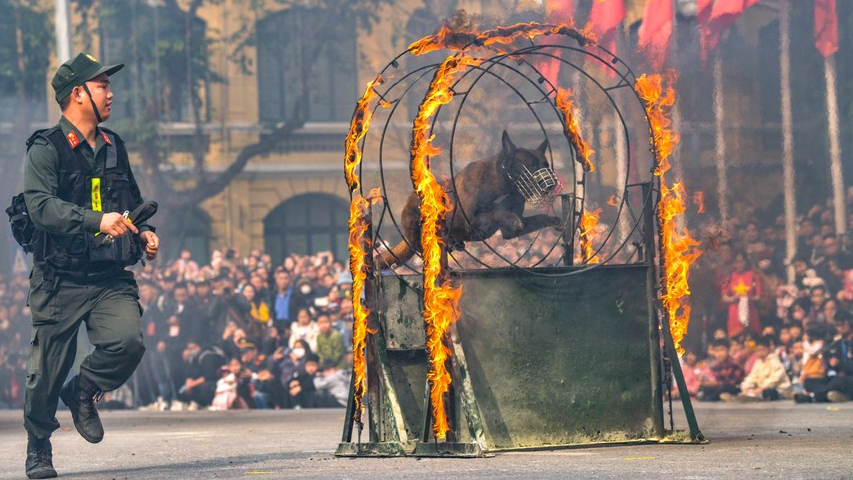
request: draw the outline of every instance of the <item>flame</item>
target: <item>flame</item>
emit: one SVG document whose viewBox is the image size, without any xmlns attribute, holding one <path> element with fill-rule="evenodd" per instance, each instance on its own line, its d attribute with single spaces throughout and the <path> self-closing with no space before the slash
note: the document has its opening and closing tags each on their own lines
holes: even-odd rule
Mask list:
<svg viewBox="0 0 853 480">
<path fill-rule="evenodd" d="M 362 98 L 358 100 L 351 122 L 350 129 L 345 142 L 345 177 L 351 193 L 360 187 L 360 182 L 356 170 L 362 162 L 362 153 L 358 144 L 366 134 L 369 128 L 373 113 L 368 107 L 371 101 L 380 94 L 375 91 L 375 86 L 385 82 L 380 74 L 373 81 L 369 82 Z M 388 103 L 380 99 L 380 105 L 387 107 Z"/>
<path fill-rule="evenodd" d="M 580 246 L 582 254 L 582 261 L 588 264 L 595 264 L 599 263 L 599 259 L 595 252 L 592 242 L 595 235 L 602 209 L 599 208 L 592 212 L 584 211 L 581 217 L 579 228 L 579 232 Z"/>
<path fill-rule="evenodd" d="M 615 194 L 612 194 L 606 203 L 611 206 L 617 207 L 618 205 L 619 207 L 619 202 Z"/>
<path fill-rule="evenodd" d="M 481 32 L 463 30 L 455 31 L 444 25 L 438 33 L 423 38 L 411 44 L 408 49 L 411 54 L 420 55 L 441 49 L 448 49 L 456 51 L 463 50 L 471 46 L 489 46 L 493 47 L 497 44 L 510 44 L 520 39 L 531 40 L 539 36 L 555 34 L 572 37 L 582 46 L 588 46 L 595 45 L 595 39 L 590 27 L 578 31 L 573 25 L 564 24 L 555 25 L 531 22 L 529 23 L 519 23 L 509 26 L 499 27 Z"/>
<path fill-rule="evenodd" d="M 693 202 L 698 208 L 698 213 L 705 213 L 705 199 L 704 192 L 698 191 L 693 196 Z"/>
<path fill-rule="evenodd" d="M 366 391 L 366 369 L 365 350 L 367 333 L 376 333 L 368 327 L 367 319 L 369 311 L 362 302 L 364 282 L 372 267 L 367 264 L 368 253 L 371 249 L 371 239 L 366 233 L 370 224 L 369 206 L 376 203 L 381 197 L 380 189 L 372 189 L 367 199 L 357 194 L 352 198 L 349 222 L 349 238 L 350 268 L 353 279 L 353 342 L 354 408 L 353 419 L 361 424 L 363 411 L 363 398 Z M 362 154 L 359 144 L 368 131 L 373 113 L 369 108 L 371 100 L 380 96 L 380 105 L 384 107 L 389 106 L 374 88 L 384 82 L 380 74 L 373 81 L 368 83 L 364 95 L 357 103 L 351 122 L 350 129 L 345 142 L 345 177 L 351 193 L 360 188 L 360 179 L 356 172 L 362 161 Z"/>
<path fill-rule="evenodd" d="M 674 89 L 667 87 L 664 91 L 662 75 L 653 75 L 648 77 L 644 74 L 636 80 L 635 88 L 647 107 L 647 114 L 651 127 L 652 138 L 651 142 L 656 152 L 656 158 L 655 175 L 661 176 L 671 168 L 669 158 L 680 138 L 679 134 L 670 128 L 671 122 L 668 113 L 675 101 Z M 674 72 L 670 72 L 666 82 L 671 85 L 676 80 Z"/>
<path fill-rule="evenodd" d="M 428 375 L 433 421 L 433 434 L 438 439 L 443 439 L 449 429 L 444 404 L 444 397 L 452 380 L 446 362 L 451 353 L 444 342 L 448 327 L 459 317 L 458 304 L 462 288 L 452 285 L 443 268 L 443 249 L 442 224 L 447 212 L 452 208 L 450 201 L 429 168 L 430 157 L 437 155 L 442 150 L 432 145 L 434 136 L 430 134 L 429 120 L 441 106 L 450 102 L 454 95 L 452 90 L 455 74 L 470 66 L 480 65 L 481 60 L 463 56 L 451 56 L 445 60 L 437 70 L 414 121 L 411 149 L 411 171 L 414 187 L 421 199 L 421 211 L 422 229 L 421 242 L 423 254 L 424 290 L 424 319 L 427 325 L 427 344 L 430 360 L 430 369 Z"/>
<path fill-rule="evenodd" d="M 370 205 L 375 204 L 381 197 L 381 191 L 377 188 L 370 191 L 367 199 L 358 194 L 352 199 L 349 223 L 349 239 L 350 267 L 353 279 L 352 288 L 353 314 L 354 319 L 353 328 L 353 342 L 354 410 L 353 417 L 356 422 L 361 423 L 363 408 L 362 399 L 366 391 L 366 369 L 365 350 L 367 333 L 376 333 L 368 327 L 368 320 L 369 311 L 362 301 L 362 295 L 364 284 L 370 269 L 366 262 L 371 246 L 371 238 L 366 234 L 370 224 Z"/>
<path fill-rule="evenodd" d="M 577 116 L 574 112 L 574 108 L 572 99 L 573 95 L 572 90 L 556 87 L 557 94 L 555 100 L 556 107 L 563 113 L 565 117 L 563 122 L 564 132 L 578 155 L 578 160 L 581 164 L 584 170 L 588 172 L 593 172 L 595 167 L 589 158 L 594 151 L 589 146 L 581 137 Z"/>
<path fill-rule="evenodd" d="M 687 331 L 691 309 L 687 301 L 690 294 L 689 283 L 689 267 L 703 253 L 696 248 L 700 243 L 691 237 L 687 228 L 679 229 L 676 219 L 685 212 L 686 207 L 684 186 L 680 183 L 674 183 L 671 188 L 666 184 L 665 173 L 672 167 L 668 159 L 679 139 L 678 133 L 673 131 L 670 127 L 669 111 L 674 103 L 675 98 L 672 86 L 675 80 L 674 74 L 670 73 L 666 79 L 666 88 L 663 79 L 660 75 L 642 76 L 636 80 L 635 88 L 646 106 L 652 137 L 651 141 L 656 160 L 655 175 L 659 176 L 661 193 L 658 209 L 663 267 L 662 289 L 661 300 L 668 314 L 669 325 L 678 355 L 683 355 L 684 351 L 680 344 Z"/>
<path fill-rule="evenodd" d="M 424 37 L 413 43 L 408 48 L 409 52 L 416 55 L 420 55 L 445 48 L 456 50 L 460 50 L 471 43 L 477 36 L 477 32 L 464 30 L 460 31 L 455 31 L 444 25 L 437 34 Z"/>
</svg>

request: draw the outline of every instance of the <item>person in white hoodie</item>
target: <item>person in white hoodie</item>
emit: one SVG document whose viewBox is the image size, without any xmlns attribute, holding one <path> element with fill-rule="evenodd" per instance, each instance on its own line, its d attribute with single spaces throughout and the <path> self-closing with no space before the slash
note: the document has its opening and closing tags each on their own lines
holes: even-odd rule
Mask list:
<svg viewBox="0 0 853 480">
<path fill-rule="evenodd" d="M 791 382 L 787 374 L 786 369 L 780 360 L 777 354 L 773 353 L 773 342 L 769 336 L 763 336 L 756 341 L 755 352 L 755 361 L 751 369 L 741 384 L 741 393 L 737 398 L 742 401 L 767 400 L 777 400 L 783 397 L 789 397 L 791 386 Z"/>
</svg>

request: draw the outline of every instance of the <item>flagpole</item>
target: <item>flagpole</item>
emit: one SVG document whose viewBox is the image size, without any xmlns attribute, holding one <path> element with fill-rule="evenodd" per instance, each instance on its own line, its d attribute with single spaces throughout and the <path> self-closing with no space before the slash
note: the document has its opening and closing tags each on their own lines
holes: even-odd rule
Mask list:
<svg viewBox="0 0 853 480">
<path fill-rule="evenodd" d="M 614 133 L 616 160 L 616 176 L 617 180 L 616 184 L 617 198 L 616 196 L 617 205 L 623 205 L 624 198 L 626 191 L 628 181 L 627 160 L 627 145 L 626 136 L 623 125 L 618 114 L 614 113 L 612 118 Z M 626 209 L 620 216 L 619 223 L 619 243 L 625 242 L 628 238 L 630 234 L 630 228 L 628 213 Z"/>
<path fill-rule="evenodd" d="M 714 58 L 713 72 L 714 88 L 714 92 L 713 96 L 714 102 L 715 132 L 715 162 L 717 173 L 717 192 L 720 216 L 721 223 L 725 226 L 728 222 L 729 215 L 728 207 L 726 151 L 724 124 L 723 68 L 722 56 L 718 48 Z"/>
<path fill-rule="evenodd" d="M 836 235 L 843 235 L 847 233 L 846 222 L 846 211 L 843 172 L 841 161 L 841 152 L 839 136 L 839 125 L 836 82 L 835 55 L 824 56 L 824 68 L 826 87 L 826 98 L 828 118 L 830 150 L 830 161 L 835 217 Z"/>
<path fill-rule="evenodd" d="M 779 0 L 780 21 L 780 65 L 781 103 L 783 146 L 784 203 L 786 236 L 786 258 L 788 262 L 787 273 L 788 283 L 793 284 L 794 278 L 793 260 L 797 252 L 796 221 L 796 201 L 794 179 L 794 147 L 790 82 L 790 39 L 789 0 Z"/>
<path fill-rule="evenodd" d="M 678 68 L 678 26 L 676 10 L 674 2 L 673 3 L 672 30 L 669 45 L 669 64 L 674 68 Z M 677 141 L 672 150 L 674 181 L 683 184 L 685 171 L 681 155 L 681 143 Z M 678 99 L 681 96 L 677 96 L 676 100 L 671 109 L 672 127 L 675 132 L 682 132 L 682 118 L 680 112 Z M 685 228 L 687 219 L 685 215 L 678 215 L 675 220 L 678 228 L 681 229 Z"/>
</svg>

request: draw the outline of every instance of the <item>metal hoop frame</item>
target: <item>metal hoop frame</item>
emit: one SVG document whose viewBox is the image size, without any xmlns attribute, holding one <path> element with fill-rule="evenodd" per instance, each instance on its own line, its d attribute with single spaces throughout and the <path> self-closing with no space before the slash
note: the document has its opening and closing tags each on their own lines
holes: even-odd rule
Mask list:
<svg viewBox="0 0 853 480">
<path fill-rule="evenodd" d="M 627 147 L 625 177 L 621 179 L 622 190 L 614 221 L 605 237 L 596 241 L 595 255 L 600 254 L 609 243 L 615 231 L 614 227 L 625 214 L 630 215 L 629 230 L 622 241 L 612 249 L 610 255 L 599 263 L 566 270 L 538 269 L 545 258 L 532 267 L 524 267 L 517 264 L 531 249 L 535 240 L 530 242 L 524 252 L 515 260 L 508 259 L 483 239 L 483 245 L 511 268 L 522 269 L 534 275 L 576 275 L 610 262 L 625 248 L 636 233 L 643 230 L 643 219 L 634 212 L 648 211 L 649 204 L 655 205 L 657 189 L 650 189 L 642 198 L 642 203 L 634 209 L 629 199 L 630 190 L 640 186 L 629 184 L 632 168 L 631 136 L 623 109 L 612 92 L 628 90 L 640 109 L 645 112 L 647 107 L 634 88 L 637 76 L 622 59 L 598 45 L 577 47 L 552 43 L 536 44 L 531 38 L 530 45 L 489 56 L 479 65 L 467 69 L 453 85 L 454 90 L 462 81 L 470 81 L 467 90 L 455 93 L 460 99 L 452 120 L 448 152 L 451 181 L 455 183 L 457 168 L 453 160 L 457 128 L 469 94 L 484 77 L 496 79 L 526 104 L 541 132 L 548 138 L 545 124 L 532 105 L 549 104 L 557 119 L 562 123 L 562 116 L 552 99 L 558 87 L 545 78 L 530 58 L 559 60 L 561 64 L 578 73 L 606 97 L 619 121 L 617 127 L 622 129 Z M 378 221 L 373 225 L 371 243 L 374 247 L 380 242 L 384 243 L 383 230 L 386 214 L 392 226 L 404 241 L 408 242 L 384 192 L 388 192 L 385 174 L 386 161 L 384 156 L 386 137 L 397 109 L 403 101 L 424 78 L 430 78 L 441 63 L 432 63 L 417 68 L 396 79 L 382 90 L 376 90 L 378 96 L 391 107 L 381 131 L 378 147 L 378 160 L 381 187 L 385 201 Z M 578 62 L 568 60 L 566 55 L 555 55 L 556 50 L 580 55 L 611 72 L 615 83 L 606 86 Z M 499 69 L 510 72 L 540 96 L 532 100 L 527 99 L 519 88 L 495 72 Z M 401 53 L 385 66 L 380 73 L 382 77 L 399 69 L 403 59 L 411 54 L 408 50 Z M 580 177 L 572 176 L 572 194 L 577 195 L 579 186 L 586 186 L 587 177 L 583 172 Z M 457 51 L 455 55 L 464 55 L 478 48 L 486 48 L 472 42 Z M 458 201 L 450 215 L 461 214 L 467 222 L 471 220 Z M 522 64 L 531 69 L 534 75 L 523 72 L 521 68 L 511 65 L 510 60 Z M 577 153 L 569 142 L 570 164 L 576 160 Z M 650 172 L 655 168 L 654 146 L 649 157 Z M 431 120 L 433 128 L 438 121 L 443 109 L 439 109 Z M 580 197 L 578 215 L 584 211 L 586 198 Z M 552 146 L 546 153 L 553 168 L 554 163 Z M 359 182 L 358 194 L 365 195 L 364 182 Z M 363 160 L 357 167 L 360 178 L 364 168 Z M 396 97 L 391 96 L 401 85 L 404 89 Z M 559 241 L 550 246 L 548 254 L 558 247 Z M 367 140 L 366 136 L 360 141 L 362 151 Z M 449 252 L 449 257 L 455 259 L 458 252 Z M 485 268 L 495 268 L 476 259 Z M 375 104 L 372 113 L 376 113 L 381 105 Z M 645 120 L 652 131 L 647 115 Z M 653 236 L 655 232 L 642 232 Z M 411 268 L 411 273 L 419 273 Z"/>
</svg>

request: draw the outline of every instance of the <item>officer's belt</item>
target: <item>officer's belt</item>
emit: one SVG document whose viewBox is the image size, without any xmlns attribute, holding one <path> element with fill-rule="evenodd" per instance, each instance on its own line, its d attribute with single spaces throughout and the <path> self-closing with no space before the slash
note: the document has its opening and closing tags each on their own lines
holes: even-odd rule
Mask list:
<svg viewBox="0 0 853 480">
<path fill-rule="evenodd" d="M 68 280 L 77 283 L 89 283 L 99 281 L 116 275 L 125 270 L 121 267 L 112 266 L 103 270 L 87 271 L 58 271 L 54 273 L 56 278 L 62 280 Z"/>
</svg>

